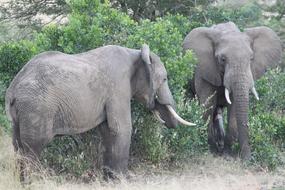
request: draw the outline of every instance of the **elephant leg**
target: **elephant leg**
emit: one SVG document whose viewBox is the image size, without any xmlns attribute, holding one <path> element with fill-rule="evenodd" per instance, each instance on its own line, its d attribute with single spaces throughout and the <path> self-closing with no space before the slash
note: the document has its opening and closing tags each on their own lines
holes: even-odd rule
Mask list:
<svg viewBox="0 0 285 190">
<path fill-rule="evenodd" d="M 116 179 L 116 174 L 126 174 L 127 170 L 129 155 L 129 150 L 130 146 L 132 129 L 131 122 L 130 102 L 123 103 L 121 100 L 109 104 L 106 109 L 107 115 L 107 122 L 100 127 L 100 131 L 102 135 L 105 150 L 103 158 L 103 167 L 104 175 L 105 179 Z"/>
<path fill-rule="evenodd" d="M 39 158 L 42 151 L 44 147 L 49 140 L 50 139 L 40 139 L 36 138 L 30 139 L 25 139 L 25 137 L 22 138 L 22 147 L 18 149 L 19 153 L 20 153 L 21 157 L 17 159 L 18 167 L 19 165 L 20 175 L 20 181 L 23 182 L 28 182 L 29 178 L 31 172 L 35 171 L 39 168 L 40 164 Z"/>
<path fill-rule="evenodd" d="M 17 123 L 13 127 L 14 131 L 13 132 L 13 143 L 15 150 L 19 152 L 21 156 L 17 161 L 19 166 L 20 172 L 20 181 L 23 182 L 27 181 L 30 175 L 29 173 L 34 170 L 38 168 L 39 168 L 40 164 L 39 159 L 41 153 L 46 144 L 52 139 L 52 136 L 50 136 L 46 135 L 47 130 L 48 128 L 45 126 L 49 126 L 49 129 L 53 128 L 51 124 L 44 124 L 40 122 L 33 125 L 33 127 L 26 127 L 27 125 L 25 124 L 32 124 L 27 121 L 24 122 L 19 124 L 19 127 Z M 33 129 L 37 129 L 38 130 L 33 130 Z"/>
<path fill-rule="evenodd" d="M 232 145 L 237 142 L 238 135 L 238 131 L 236 117 L 235 109 L 234 104 L 232 104 L 228 106 L 228 114 L 227 112 L 228 126 L 227 131 L 225 139 L 225 148 L 228 153 L 232 153 Z"/>
<path fill-rule="evenodd" d="M 204 112 L 203 117 L 204 120 L 209 122 L 208 127 L 208 141 L 209 147 L 211 152 L 215 153 L 217 150 L 215 139 L 214 131 L 213 130 L 214 124 L 213 120 L 214 116 L 214 112 L 216 108 L 217 100 L 217 93 L 216 88 L 207 82 L 201 79 L 196 79 L 195 82 L 195 87 L 196 91 L 200 104 L 201 104 L 205 107 L 206 111 Z"/>
</svg>

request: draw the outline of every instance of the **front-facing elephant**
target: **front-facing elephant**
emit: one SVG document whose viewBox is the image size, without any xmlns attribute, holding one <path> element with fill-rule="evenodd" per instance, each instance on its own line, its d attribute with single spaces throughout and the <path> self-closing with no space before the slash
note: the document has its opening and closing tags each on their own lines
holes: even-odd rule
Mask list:
<svg viewBox="0 0 285 190">
<path fill-rule="evenodd" d="M 234 23 L 230 22 L 216 25 L 209 28 L 205 27 L 200 27 L 192 30 L 186 37 L 183 43 L 183 50 L 191 49 L 196 53 L 198 60 L 198 64 L 195 71 L 194 77 L 189 83 L 191 91 L 196 94 L 201 104 L 205 105 L 207 110 L 204 116 L 205 120 L 210 117 L 210 121 L 208 129 L 208 140 L 211 148 L 215 150 L 221 151 L 225 148 L 230 149 L 231 145 L 238 139 L 242 159 L 248 159 L 252 156 L 249 143 L 248 120 L 249 98 L 250 90 L 258 100 L 259 98 L 254 86 L 254 81 L 259 78 L 265 73 L 267 69 L 275 67 L 280 63 L 282 49 L 280 40 L 276 34 L 269 27 L 263 27 L 247 28 L 242 33 Z M 228 119 L 228 130 L 225 136 L 223 125 L 222 111 L 223 107 L 227 107 Z"/>
<path fill-rule="evenodd" d="M 52 140 L 56 135 L 70 135 L 82 133 L 99 125 L 105 148 L 103 162 L 105 174 L 112 176 L 112 172 L 119 173 L 125 173 L 127 169 L 132 128 L 131 113 L 131 99 L 133 98 L 144 104 L 147 108 L 161 117 L 167 127 L 174 128 L 179 122 L 189 125 L 193 124 L 180 118 L 175 112 L 175 103 L 168 86 L 166 70 L 158 56 L 150 51 L 148 45 L 142 45 L 141 51 L 112 45 L 108 45 L 83 53 L 70 55 L 59 52 L 45 52 L 36 56 L 27 63 L 14 78 L 6 92 L 6 111 L 13 127 L 13 143 L 15 150 L 26 156 L 37 158 L 46 144 Z M 23 180 L 24 175 L 22 170 L 21 179 Z"/>
</svg>

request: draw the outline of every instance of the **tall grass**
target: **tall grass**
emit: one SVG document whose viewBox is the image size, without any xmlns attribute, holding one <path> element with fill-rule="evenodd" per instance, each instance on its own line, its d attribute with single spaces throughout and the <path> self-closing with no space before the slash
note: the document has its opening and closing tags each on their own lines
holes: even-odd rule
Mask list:
<svg viewBox="0 0 285 190">
<path fill-rule="evenodd" d="M 146 164 L 136 165 L 132 167 L 131 176 L 129 180 L 123 179 L 118 183 L 108 183 L 98 180 L 87 183 L 79 180 L 72 180 L 68 179 L 63 176 L 59 176 L 47 175 L 45 170 L 38 170 L 33 179 L 27 184 L 21 185 L 19 181 L 19 175 L 15 164 L 17 156 L 13 150 L 11 139 L 8 135 L 0 133 L 0 190 L 35 190 L 39 189 L 44 190 L 89 190 L 93 189 L 104 190 L 122 189 L 127 190 L 166 190 L 170 189 L 181 190 L 189 189 L 198 190 L 229 190 L 246 190 L 269 189 L 285 189 L 285 167 L 281 168 L 272 173 L 256 168 L 245 167 L 239 160 L 235 160 L 231 158 L 214 157 L 207 154 L 192 159 L 182 167 L 169 170 L 154 167 Z"/>
</svg>

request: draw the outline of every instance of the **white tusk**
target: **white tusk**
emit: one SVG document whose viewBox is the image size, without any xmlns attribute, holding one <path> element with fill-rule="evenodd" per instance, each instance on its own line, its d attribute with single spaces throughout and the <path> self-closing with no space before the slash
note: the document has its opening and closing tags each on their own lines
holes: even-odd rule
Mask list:
<svg viewBox="0 0 285 190">
<path fill-rule="evenodd" d="M 189 122 L 181 118 L 170 105 L 166 105 L 168 109 L 174 117 L 175 118 L 182 124 L 189 126 L 195 126 L 196 124 Z"/>
<path fill-rule="evenodd" d="M 231 104 L 231 101 L 229 95 L 229 91 L 226 87 L 225 89 L 225 96 L 228 103 Z"/>
<path fill-rule="evenodd" d="M 257 92 L 254 86 L 251 90 L 257 100 L 259 100 L 259 97 Z"/>
<path fill-rule="evenodd" d="M 160 117 L 160 113 L 156 110 L 152 111 L 154 115 L 159 122 L 163 124 L 165 124 L 165 121 Z"/>
</svg>

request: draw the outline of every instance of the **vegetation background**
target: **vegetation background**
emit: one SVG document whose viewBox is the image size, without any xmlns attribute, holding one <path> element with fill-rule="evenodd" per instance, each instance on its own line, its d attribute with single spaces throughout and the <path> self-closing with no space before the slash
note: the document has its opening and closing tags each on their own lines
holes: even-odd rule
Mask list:
<svg viewBox="0 0 285 190">
<path fill-rule="evenodd" d="M 115 44 L 132 48 L 140 48 L 142 43 L 148 43 L 151 49 L 160 56 L 168 71 L 170 86 L 176 100 L 179 114 L 185 118 L 196 123 L 196 127 L 188 127 L 180 126 L 175 129 L 167 129 L 153 119 L 152 115 L 140 105 L 134 102 L 132 107 L 133 129 L 130 164 L 130 168 L 138 168 L 142 163 L 146 167 L 162 168 L 168 171 L 174 168 L 183 168 L 186 163 L 209 156 L 207 142 L 207 123 L 202 120 L 203 107 L 199 105 L 196 99 L 190 100 L 186 97 L 187 80 L 192 77 L 197 60 L 192 52 L 182 53 L 182 40 L 193 28 L 201 26 L 210 26 L 217 23 L 231 21 L 235 22 L 242 30 L 247 27 L 265 25 L 270 27 L 278 33 L 285 48 L 285 4 L 284 0 L 277 0 L 265 5 L 260 1 L 238 1 L 192 0 L 171 1 L 165 0 L 157 0 L 153 1 L 145 0 L 136 1 L 130 0 L 56 0 L 44 1 L 11 0 L 0 5 L 0 132 L 0 140 L 5 146 L 6 140 L 10 141 L 12 129 L 5 115 L 4 106 L 4 97 L 5 91 L 12 79 L 27 61 L 40 52 L 51 50 L 56 50 L 68 53 L 79 53 L 105 45 Z M 283 68 L 278 68 L 270 71 L 255 83 L 261 99 L 257 101 L 252 98 L 250 106 L 250 118 L 249 122 L 250 138 L 253 154 L 250 164 L 242 167 L 254 167 L 264 171 L 275 171 L 284 167 L 285 157 L 285 98 L 285 74 Z M 41 158 L 43 165 L 58 176 L 67 176 L 72 179 L 82 180 L 86 178 L 92 178 L 94 162 L 96 167 L 94 176 L 98 173 L 101 163 L 102 147 L 100 137 L 96 128 L 83 134 L 72 136 L 58 137 L 46 148 Z M 0 160 L 0 173 L 12 168 L 4 161 L 10 157 L 3 156 Z M 233 147 L 238 151 L 238 144 Z M 1 153 L 9 150 L 1 149 Z"/>
</svg>

